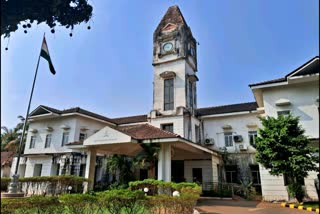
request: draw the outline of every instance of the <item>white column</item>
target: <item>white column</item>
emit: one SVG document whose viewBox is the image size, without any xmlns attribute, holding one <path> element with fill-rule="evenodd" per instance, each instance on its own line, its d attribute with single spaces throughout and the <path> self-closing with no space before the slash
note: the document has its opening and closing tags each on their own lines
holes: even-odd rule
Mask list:
<svg viewBox="0 0 320 214">
<path fill-rule="evenodd" d="M 86 192 L 93 189 L 94 179 L 95 170 L 96 160 L 96 151 L 93 149 L 91 149 L 87 151 L 86 167 L 85 172 L 85 178 L 89 179 L 89 181 L 87 185 L 85 186 L 84 191 L 85 192 Z"/>
<path fill-rule="evenodd" d="M 158 162 L 158 180 L 169 181 L 171 181 L 171 145 L 166 143 L 162 143 L 161 145 L 160 143 L 160 148 Z"/>
<path fill-rule="evenodd" d="M 217 164 L 219 164 L 219 158 L 213 155 L 211 156 L 212 162 L 211 160 L 212 166 L 212 182 L 218 182 L 218 168 Z"/>
</svg>

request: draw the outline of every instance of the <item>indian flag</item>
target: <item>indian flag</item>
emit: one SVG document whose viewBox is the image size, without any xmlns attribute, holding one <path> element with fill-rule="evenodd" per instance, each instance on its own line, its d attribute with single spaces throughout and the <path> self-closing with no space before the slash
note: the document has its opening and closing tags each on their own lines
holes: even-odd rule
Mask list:
<svg viewBox="0 0 320 214">
<path fill-rule="evenodd" d="M 49 65 L 49 68 L 52 74 L 55 74 L 56 72 L 54 68 L 50 57 L 48 48 L 45 37 L 43 39 L 41 50 L 40 56 L 47 60 Z"/>
</svg>

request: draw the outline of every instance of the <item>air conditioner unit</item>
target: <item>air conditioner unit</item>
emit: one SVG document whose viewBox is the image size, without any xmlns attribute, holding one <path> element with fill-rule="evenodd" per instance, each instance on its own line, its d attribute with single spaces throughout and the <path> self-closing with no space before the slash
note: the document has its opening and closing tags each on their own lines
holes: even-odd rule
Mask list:
<svg viewBox="0 0 320 214">
<path fill-rule="evenodd" d="M 233 138 L 235 142 L 242 142 L 243 141 L 243 137 L 240 135 L 234 135 Z"/>
<path fill-rule="evenodd" d="M 246 151 L 247 150 L 247 146 L 245 146 L 241 144 L 240 146 L 239 144 L 239 150 L 242 151 Z"/>
<path fill-rule="evenodd" d="M 214 139 L 212 138 L 209 138 L 205 139 L 205 143 L 204 141 L 205 145 L 214 145 Z"/>
</svg>

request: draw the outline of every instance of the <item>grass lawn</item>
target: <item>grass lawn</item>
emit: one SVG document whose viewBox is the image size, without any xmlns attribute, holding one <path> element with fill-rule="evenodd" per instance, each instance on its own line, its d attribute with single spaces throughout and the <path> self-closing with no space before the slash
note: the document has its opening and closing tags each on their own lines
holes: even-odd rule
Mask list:
<svg viewBox="0 0 320 214">
<path fill-rule="evenodd" d="M 304 201 L 303 206 L 309 208 L 307 207 L 315 208 L 319 208 L 319 202 L 305 202 Z"/>
</svg>

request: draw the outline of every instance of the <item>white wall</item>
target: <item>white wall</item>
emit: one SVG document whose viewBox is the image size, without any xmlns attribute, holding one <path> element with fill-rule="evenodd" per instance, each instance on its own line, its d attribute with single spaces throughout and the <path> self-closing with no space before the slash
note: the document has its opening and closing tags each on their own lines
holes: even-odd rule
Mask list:
<svg viewBox="0 0 320 214">
<path fill-rule="evenodd" d="M 319 138 L 319 115 L 318 108 L 319 104 L 316 100 L 319 96 L 319 81 L 315 82 L 310 82 L 306 84 L 298 84 L 290 85 L 279 87 L 264 89 L 263 94 L 263 98 L 265 110 L 265 115 L 276 117 L 277 115 L 277 111 L 284 110 L 290 110 L 294 116 L 300 116 L 300 123 L 306 131 L 305 134 L 311 138 Z M 291 104 L 292 105 L 280 107 L 275 105 L 275 102 L 281 98 L 290 100 Z"/>
<path fill-rule="evenodd" d="M 213 182 L 212 165 L 212 161 L 210 160 L 194 160 L 190 161 L 184 161 L 184 175 L 187 182 L 193 182 L 192 169 L 195 168 L 202 168 L 203 183 L 204 182 Z"/>
<path fill-rule="evenodd" d="M 87 133 L 87 137 L 93 135 L 95 131 L 99 130 L 104 127 L 105 127 L 105 123 L 90 119 L 78 116 L 68 116 L 66 117 L 42 120 L 38 120 L 30 123 L 29 130 L 36 129 L 39 131 L 34 134 L 29 131 L 27 135 L 26 141 L 25 154 L 58 153 L 70 152 L 73 151 L 66 146 L 62 146 L 62 137 L 64 132 L 69 132 L 69 142 L 73 142 L 79 140 L 80 129 L 84 127 L 89 128 L 84 132 Z M 47 134 L 52 134 L 51 144 L 49 148 L 45 148 L 45 142 Z M 36 140 L 35 147 L 30 149 L 30 144 L 31 136 L 36 136 Z M 68 130 L 64 130 L 60 127 L 63 125 L 67 125 L 71 128 Z M 46 129 L 48 126 L 53 128 L 53 131 L 47 131 Z"/>
<path fill-rule="evenodd" d="M 34 172 L 34 168 L 35 164 L 42 164 L 41 176 L 49 176 L 51 175 L 52 157 L 50 156 L 31 156 L 33 157 L 28 157 L 26 164 L 25 178 L 26 177 L 33 177 Z"/>
<path fill-rule="evenodd" d="M 259 165 L 260 171 L 261 184 L 263 200 L 267 201 L 280 200 L 288 200 L 288 193 L 286 187 L 285 185 L 284 187 L 284 179 L 282 175 L 280 176 L 274 176 L 270 175 L 270 174 L 267 169 L 266 169 L 261 165 Z"/>
<path fill-rule="evenodd" d="M 186 91 L 185 80 L 187 72 L 192 72 L 192 70 L 190 69 L 186 69 L 187 64 L 185 60 L 179 60 L 177 61 L 171 62 L 158 65 L 154 67 L 154 92 L 153 109 L 156 110 L 161 110 L 162 114 L 163 113 L 164 93 L 164 79 L 159 75 L 163 72 L 168 71 L 172 71 L 176 73 L 176 77 L 174 79 L 174 109 L 177 107 L 182 106 L 186 106 Z"/>
<path fill-rule="evenodd" d="M 227 147 L 228 152 L 238 152 L 238 145 L 243 144 L 245 148 L 248 145 L 248 151 L 255 152 L 255 149 L 250 145 L 249 141 L 248 132 L 256 130 L 262 125 L 257 117 L 259 115 L 256 113 L 247 113 L 245 114 L 216 117 L 208 118 L 203 118 L 204 130 L 204 138 L 213 138 L 215 142 L 213 148 L 218 149 L 225 146 L 224 132 L 233 132 L 234 135 L 242 135 L 243 139 L 243 143 L 238 143 L 233 142 L 233 147 Z M 226 125 L 229 125 L 233 128 L 229 130 L 224 130 L 222 127 Z M 258 126 L 255 128 L 248 128 L 247 125 L 249 124 L 255 124 Z"/>
<path fill-rule="evenodd" d="M 182 114 L 181 116 L 173 116 L 159 117 L 151 119 L 150 124 L 156 127 L 161 128 L 161 124 L 166 124 L 173 123 L 173 125 L 174 133 L 180 135 L 180 136 L 184 136 L 184 122 Z"/>
</svg>

